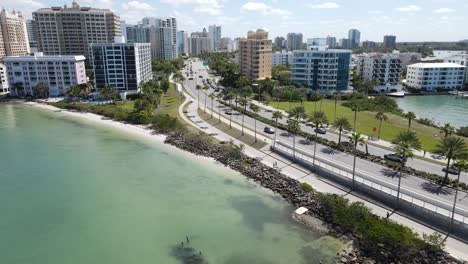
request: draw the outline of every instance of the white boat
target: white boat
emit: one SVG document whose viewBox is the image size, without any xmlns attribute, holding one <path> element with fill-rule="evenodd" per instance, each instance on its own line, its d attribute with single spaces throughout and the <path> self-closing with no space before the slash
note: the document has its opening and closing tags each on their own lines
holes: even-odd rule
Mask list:
<svg viewBox="0 0 468 264">
<path fill-rule="evenodd" d="M 388 93 L 385 95 L 392 97 L 403 97 L 405 96 L 405 92 L 403 91 L 397 91 L 399 92 Z"/>
</svg>

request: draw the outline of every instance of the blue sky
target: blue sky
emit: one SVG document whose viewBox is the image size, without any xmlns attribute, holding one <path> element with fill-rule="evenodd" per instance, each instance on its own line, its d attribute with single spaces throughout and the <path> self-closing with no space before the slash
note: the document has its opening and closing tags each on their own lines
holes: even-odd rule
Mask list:
<svg viewBox="0 0 468 264">
<path fill-rule="evenodd" d="M 361 40 L 382 41 L 383 35 L 388 34 L 393 34 L 397 36 L 397 41 L 457 41 L 463 39 L 468 39 L 468 19 L 466 15 L 468 11 L 468 0 L 323 0 L 271 0 L 259 1 L 237 0 L 76 0 L 80 5 L 104 8 L 109 8 L 120 14 L 121 18 L 129 23 L 135 23 L 145 16 L 175 16 L 178 20 L 180 30 L 195 31 L 212 24 L 222 25 L 222 34 L 229 37 L 244 36 L 248 30 L 262 27 L 270 31 L 270 38 L 280 35 L 285 35 L 289 32 L 301 32 L 306 37 L 324 37 L 328 35 L 335 36 L 339 39 L 347 36 L 348 28 L 358 28 L 361 32 Z M 54 6 L 61 6 L 66 2 L 54 0 L 2 0 L 0 5 L 9 10 L 13 8 L 24 12 L 29 18 L 32 11 L 41 7 Z M 67 0 L 67 5 L 71 4 L 71 0 Z"/>
</svg>

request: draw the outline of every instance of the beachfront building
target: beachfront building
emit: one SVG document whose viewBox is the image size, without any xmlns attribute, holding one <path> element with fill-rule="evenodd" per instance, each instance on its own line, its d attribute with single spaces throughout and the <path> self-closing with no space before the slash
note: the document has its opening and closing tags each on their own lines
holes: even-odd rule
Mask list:
<svg viewBox="0 0 468 264">
<path fill-rule="evenodd" d="M 9 92 L 9 88 L 7 76 L 6 67 L 4 64 L 0 63 L 0 95 L 8 94 Z"/>
<path fill-rule="evenodd" d="M 455 89 L 460 90 L 464 87 L 465 70 L 466 66 L 453 63 L 418 63 L 407 66 L 407 80 L 406 85 L 413 88 L 425 91 L 449 90 L 453 90 Z"/>
<path fill-rule="evenodd" d="M 23 16 L 20 12 L 14 11 L 10 13 L 3 9 L 0 12 L 0 59 L 5 56 L 15 56 L 28 55 L 30 52 L 29 43 L 26 24 L 25 20 Z"/>
<path fill-rule="evenodd" d="M 368 54 L 362 54 L 356 56 L 357 60 L 357 74 L 362 77 L 363 80 L 368 81 L 376 81 L 377 85 L 373 88 L 378 91 L 388 92 L 392 89 L 397 89 L 400 81 L 400 75 L 402 70 L 402 66 L 401 61 L 398 54 L 391 54 L 373 53 Z"/>
<path fill-rule="evenodd" d="M 100 43 L 100 44 L 91 44 L 95 86 L 97 90 L 104 88 L 107 85 L 111 85 L 121 92 L 136 93 L 139 91 L 139 83 L 152 80 L 151 57 L 151 47 L 149 43 Z"/>
<path fill-rule="evenodd" d="M 73 0 L 72 6 L 41 8 L 33 13 L 33 25 L 37 33 L 38 50 L 48 55 L 84 55 L 88 60 L 90 57 L 90 43 L 110 43 L 114 42 L 115 37 L 121 37 L 120 17 L 115 13 L 108 9 L 99 9 L 88 7 L 81 7 Z"/>
<path fill-rule="evenodd" d="M 247 39 L 243 39 L 239 41 L 239 48 L 240 52 L 239 63 L 239 67 L 243 76 L 244 76 L 251 80 L 259 80 L 271 77 L 272 59 L 272 41 L 268 39 L 268 32 L 262 29 L 258 29 L 257 31 L 249 31 L 247 34 Z"/>
<path fill-rule="evenodd" d="M 293 52 L 291 51 L 283 50 L 281 51 L 277 51 L 273 53 L 272 58 L 272 65 L 273 67 L 279 65 L 292 65 L 293 59 Z"/>
<path fill-rule="evenodd" d="M 466 54 L 460 53 L 462 54 L 453 55 L 445 58 L 444 61 L 444 62 L 449 63 L 455 63 L 460 65 L 465 66 L 465 85 L 468 84 L 468 54 Z"/>
<path fill-rule="evenodd" d="M 293 52 L 292 75 L 292 82 L 301 85 L 306 85 L 310 92 L 315 92 L 329 94 L 339 91 L 344 91 L 348 90 L 350 74 L 351 54 L 351 50 L 337 50 L 329 49 L 326 47 L 309 46 L 307 50 Z"/>
<path fill-rule="evenodd" d="M 56 96 L 63 95 L 70 86 L 84 84 L 87 82 L 85 66 L 85 57 L 81 55 L 74 56 L 72 55 L 46 55 L 39 52 L 31 56 L 13 56 L 4 58 L 4 62 L 7 68 L 8 83 L 10 84 L 10 92 L 14 95 L 34 95 L 33 91 L 33 87 L 40 83 L 45 84 L 48 88 L 48 92 L 50 96 Z M 20 86 L 20 90 L 16 89 Z"/>
</svg>

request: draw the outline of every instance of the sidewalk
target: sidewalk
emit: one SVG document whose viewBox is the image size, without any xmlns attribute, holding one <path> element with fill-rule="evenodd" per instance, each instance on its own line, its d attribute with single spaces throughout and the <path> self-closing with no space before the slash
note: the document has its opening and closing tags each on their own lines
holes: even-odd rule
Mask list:
<svg viewBox="0 0 468 264">
<path fill-rule="evenodd" d="M 371 209 L 373 213 L 381 217 L 386 217 L 387 212 L 392 212 L 392 209 L 384 207 L 339 187 L 299 165 L 291 163 L 291 161 L 271 152 L 267 147 L 257 150 L 245 144 L 244 153 L 253 158 L 261 159 L 262 163 L 270 167 L 275 163 L 281 172 L 287 176 L 296 179 L 301 182 L 306 182 L 311 185 L 315 189 L 321 192 L 332 193 L 344 196 L 353 202 L 361 202 Z M 196 99 L 192 97 L 184 92 L 181 85 L 177 84 L 178 90 L 183 93 L 186 99 L 179 109 L 179 113 L 186 122 L 203 131 L 209 134 L 213 134 L 216 139 L 223 141 L 233 141 L 234 144 L 243 144 L 243 143 L 217 129 L 201 119 L 198 115 Z M 422 236 L 422 234 L 431 234 L 435 232 L 433 229 L 410 219 L 396 212 L 391 214 L 389 218 L 394 221 L 409 227 Z M 446 242 L 446 251 L 457 258 L 468 260 L 468 252 L 466 249 L 468 245 L 454 238 L 447 237 Z M 191 101 L 195 102 L 189 106 L 187 115 L 194 117 L 190 120 L 183 112 L 184 106 Z M 202 101 L 199 106 L 203 107 Z M 226 118 L 220 119 L 224 122 Z M 445 237 L 445 234 L 441 234 Z"/>
<path fill-rule="evenodd" d="M 415 156 L 439 163 L 446 163 L 447 161 L 446 159 L 442 157 L 438 158 L 434 158 L 440 156 L 435 154 L 427 152 L 425 154 L 424 151 L 414 151 Z M 382 140 L 377 139 L 375 140 L 369 141 L 368 143 L 375 146 L 384 148 L 388 149 L 392 149 L 394 145 L 390 142 Z M 284 116 L 289 116 L 287 112 L 283 110 L 280 110 L 272 106 L 263 104 L 264 103 L 259 102 L 256 100 L 252 100 L 251 102 L 264 109 L 268 111 L 280 111 L 282 112 Z M 362 136 L 366 138 L 370 137 L 369 136 L 363 134 Z M 331 132 L 336 133 L 334 130 L 328 130 Z"/>
</svg>

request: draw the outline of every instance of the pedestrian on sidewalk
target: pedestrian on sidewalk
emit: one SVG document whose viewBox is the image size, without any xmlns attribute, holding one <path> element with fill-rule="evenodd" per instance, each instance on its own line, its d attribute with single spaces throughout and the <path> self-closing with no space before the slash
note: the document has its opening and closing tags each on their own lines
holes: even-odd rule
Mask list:
<svg viewBox="0 0 468 264">
<path fill-rule="evenodd" d="M 386 214 L 386 218 L 387 220 L 390 216 L 390 213 L 388 211 Z"/>
<path fill-rule="evenodd" d="M 426 153 L 425 149 L 423 152 L 423 157 L 425 157 Z"/>
</svg>

